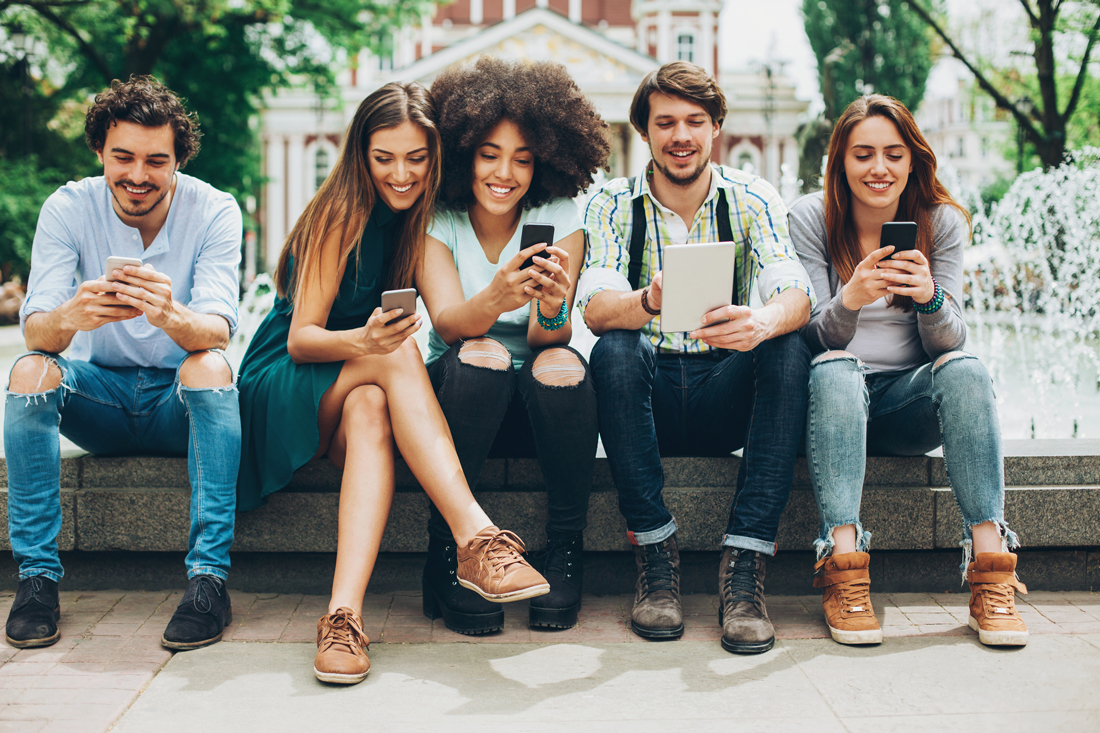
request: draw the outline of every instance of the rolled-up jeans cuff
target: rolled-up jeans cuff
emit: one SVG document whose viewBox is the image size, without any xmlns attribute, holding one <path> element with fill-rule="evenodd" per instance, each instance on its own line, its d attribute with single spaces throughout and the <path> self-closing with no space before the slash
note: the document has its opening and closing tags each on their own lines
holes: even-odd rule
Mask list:
<svg viewBox="0 0 1100 733">
<path fill-rule="evenodd" d="M 19 581 L 27 580 L 32 577 L 40 576 L 45 577 L 55 582 L 60 582 L 64 574 L 58 574 L 54 572 L 46 570 L 30 570 L 25 572 L 19 572 L 18 577 Z"/>
<path fill-rule="evenodd" d="M 220 568 L 208 566 L 200 566 L 189 569 L 187 573 L 188 580 L 199 575 L 208 575 L 216 577 L 223 581 L 227 581 L 228 575 L 226 571 Z"/>
<path fill-rule="evenodd" d="M 723 539 L 722 546 L 746 550 L 750 550 L 760 552 L 769 556 L 773 556 L 777 553 L 778 547 L 777 543 L 764 541 L 754 538 L 726 534 Z"/>
<path fill-rule="evenodd" d="M 677 526 L 674 517 L 666 525 L 654 530 L 642 532 L 627 532 L 628 541 L 635 545 L 648 545 L 657 544 L 664 541 L 673 535 L 677 530 Z"/>
</svg>

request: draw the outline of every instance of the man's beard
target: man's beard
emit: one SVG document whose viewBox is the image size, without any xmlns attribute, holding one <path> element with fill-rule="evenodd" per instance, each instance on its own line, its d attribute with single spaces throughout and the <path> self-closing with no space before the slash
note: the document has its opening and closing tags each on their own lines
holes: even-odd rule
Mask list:
<svg viewBox="0 0 1100 733">
<path fill-rule="evenodd" d="M 653 156 L 654 164 L 657 169 L 661 172 L 670 183 L 682 187 L 687 187 L 695 183 L 706 169 L 709 163 L 709 156 L 705 157 L 701 156 L 701 162 L 695 169 L 686 173 L 682 172 L 675 174 L 666 166 L 658 163 L 655 156 Z"/>
<path fill-rule="evenodd" d="M 133 188 L 140 188 L 130 180 L 122 180 L 114 183 L 110 186 L 111 193 L 113 198 L 125 215 L 133 217 L 141 217 L 146 215 L 156 208 L 167 195 L 168 189 L 146 207 L 133 208 L 128 206 L 128 194 L 122 186 L 127 185 Z M 123 192 L 123 198 L 120 198 L 114 190 L 119 187 Z M 153 186 L 150 192 L 160 191 L 159 187 Z"/>
</svg>

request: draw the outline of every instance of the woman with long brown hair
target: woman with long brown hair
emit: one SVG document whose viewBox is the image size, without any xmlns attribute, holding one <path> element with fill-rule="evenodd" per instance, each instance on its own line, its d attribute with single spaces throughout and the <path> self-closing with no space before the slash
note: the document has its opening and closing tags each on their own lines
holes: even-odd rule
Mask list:
<svg viewBox="0 0 1100 733">
<path fill-rule="evenodd" d="M 440 142 L 429 92 L 419 84 L 388 84 L 366 98 L 355 113 L 337 164 L 297 222 L 284 247 L 276 274 L 279 299 L 251 342 L 240 371 L 243 451 L 238 487 L 238 509 L 252 509 L 288 483 L 296 470 L 315 457 L 325 456 L 342 471 L 336 568 L 328 613 L 319 620 L 315 674 L 323 681 L 341 683 L 361 682 L 369 669 L 361 617 L 362 601 L 378 552 L 394 493 L 394 444 L 453 532 L 458 546 L 458 578 L 462 585 L 497 603 L 544 595 L 550 586 L 521 558 L 519 538 L 494 526 L 471 494 L 413 334 L 422 324 L 418 315 L 379 308 L 382 290 L 410 287 L 419 263 L 441 176 Z"/>
<path fill-rule="evenodd" d="M 961 308 L 963 250 L 971 235 L 969 216 L 936 178 L 936 157 L 909 112 L 897 99 L 873 94 L 854 101 L 836 123 L 831 138 L 824 191 L 800 198 L 790 209 L 791 236 L 818 296 L 818 304 L 803 332 L 813 354 L 806 428 L 807 463 L 821 518 L 814 586 L 824 588 L 823 606 L 832 637 L 841 644 L 881 643 L 882 633 L 869 600 L 869 534 L 858 520 L 866 455 L 921 455 L 941 445 L 952 488 L 963 518 L 963 575 L 971 583 L 970 624 L 985 645 L 1026 645 L 1028 633 L 1014 606 L 1014 591 L 1027 592 L 1015 576 L 1017 538 L 1004 521 L 1003 455 L 991 377 L 978 359 L 963 350 L 967 332 Z M 903 252 L 880 241 L 885 223 L 915 222 L 916 246 Z"/>
</svg>

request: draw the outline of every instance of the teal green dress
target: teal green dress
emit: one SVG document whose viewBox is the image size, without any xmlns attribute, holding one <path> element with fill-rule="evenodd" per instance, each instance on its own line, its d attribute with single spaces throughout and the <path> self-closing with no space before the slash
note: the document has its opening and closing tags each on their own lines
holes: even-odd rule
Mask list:
<svg viewBox="0 0 1100 733">
<path fill-rule="evenodd" d="M 296 470 L 304 465 L 316 454 L 319 447 L 318 409 L 321 398 L 335 381 L 344 361 L 296 364 L 288 354 L 287 343 L 294 305 L 279 297 L 251 341 L 240 368 L 238 383 L 241 409 L 242 451 L 237 490 L 237 511 L 245 511 L 260 507 L 266 500 L 266 496 L 287 486 Z M 327 330 L 338 331 L 362 327 L 381 300 L 393 258 L 394 243 L 401 231 L 404 215 L 393 212 L 380 200 L 374 208 L 364 230 L 360 244 L 358 269 L 352 252 L 326 325 Z"/>
</svg>

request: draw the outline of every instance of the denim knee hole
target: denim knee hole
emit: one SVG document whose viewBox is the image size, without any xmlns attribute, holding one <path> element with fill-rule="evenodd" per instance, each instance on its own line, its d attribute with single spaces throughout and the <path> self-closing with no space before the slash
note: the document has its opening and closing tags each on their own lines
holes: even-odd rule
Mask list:
<svg viewBox="0 0 1100 733">
<path fill-rule="evenodd" d="M 540 386 L 558 388 L 574 388 L 584 381 L 585 371 L 583 366 L 572 352 L 566 349 L 554 349 L 541 353 L 536 357 L 532 370 L 532 375 Z"/>
<path fill-rule="evenodd" d="M 510 355 L 504 346 L 492 339 L 476 339 L 463 342 L 458 355 L 459 362 L 466 366 L 497 371 L 506 371 L 511 362 Z M 493 364 L 498 363 L 504 365 L 498 367 Z"/>
</svg>

